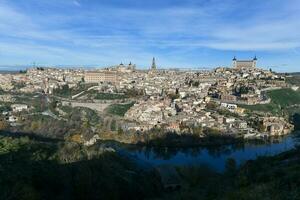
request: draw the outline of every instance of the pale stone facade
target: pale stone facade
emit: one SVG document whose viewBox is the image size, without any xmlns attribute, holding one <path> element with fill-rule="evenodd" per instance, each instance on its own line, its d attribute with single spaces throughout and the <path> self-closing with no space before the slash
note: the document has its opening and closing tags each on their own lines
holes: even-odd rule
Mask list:
<svg viewBox="0 0 300 200">
<path fill-rule="evenodd" d="M 84 79 L 86 83 L 92 83 L 109 82 L 115 84 L 119 82 L 118 75 L 119 74 L 115 71 L 88 71 L 90 72 L 86 72 L 84 76 Z"/>
<path fill-rule="evenodd" d="M 256 68 L 257 60 L 257 59 L 255 56 L 254 59 L 250 60 L 237 60 L 234 56 L 233 61 L 233 67 L 237 69 L 243 69 L 252 68 Z"/>
</svg>

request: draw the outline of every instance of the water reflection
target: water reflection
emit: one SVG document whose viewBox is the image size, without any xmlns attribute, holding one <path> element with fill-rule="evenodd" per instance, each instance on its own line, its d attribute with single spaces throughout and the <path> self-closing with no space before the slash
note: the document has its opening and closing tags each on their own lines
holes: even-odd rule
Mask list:
<svg viewBox="0 0 300 200">
<path fill-rule="evenodd" d="M 254 159 L 259 156 L 274 155 L 293 148 L 296 144 L 300 142 L 300 133 L 296 133 L 289 136 L 278 138 L 273 138 L 268 140 L 262 141 L 255 141 L 231 144 L 232 145 L 212 146 L 203 147 L 183 148 L 179 148 L 137 147 L 128 149 L 129 152 L 137 158 L 149 164 L 154 166 L 162 164 L 183 165 L 194 165 L 203 164 L 208 165 L 217 170 L 222 171 L 224 168 L 225 163 L 228 158 L 234 158 L 237 162 L 239 164 L 251 159 Z"/>
</svg>

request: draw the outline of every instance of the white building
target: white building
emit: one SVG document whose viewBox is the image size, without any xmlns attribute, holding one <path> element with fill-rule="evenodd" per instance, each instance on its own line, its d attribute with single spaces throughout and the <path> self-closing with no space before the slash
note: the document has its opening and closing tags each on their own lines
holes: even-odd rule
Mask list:
<svg viewBox="0 0 300 200">
<path fill-rule="evenodd" d="M 24 110 L 28 110 L 29 106 L 28 108 L 28 105 L 24 104 L 12 104 L 11 107 L 14 112 L 19 112 Z"/>
<path fill-rule="evenodd" d="M 237 105 L 235 104 L 221 103 L 221 107 L 224 108 L 228 109 L 228 110 L 233 112 L 237 109 Z"/>
<path fill-rule="evenodd" d="M 256 68 L 257 60 L 256 56 L 251 60 L 237 60 L 235 56 L 233 59 L 233 68 L 239 69 L 243 69 Z"/>
</svg>

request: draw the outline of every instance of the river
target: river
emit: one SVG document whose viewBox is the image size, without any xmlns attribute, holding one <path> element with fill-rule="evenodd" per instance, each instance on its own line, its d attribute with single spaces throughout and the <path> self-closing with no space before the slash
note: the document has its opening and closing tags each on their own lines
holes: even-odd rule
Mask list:
<svg viewBox="0 0 300 200">
<path fill-rule="evenodd" d="M 137 160 L 142 162 L 150 166 L 155 166 L 167 164 L 176 166 L 193 165 L 206 165 L 215 170 L 221 172 L 224 170 L 226 161 L 229 158 L 234 158 L 238 165 L 242 164 L 248 160 L 254 159 L 260 156 L 264 156 L 275 155 L 288 150 L 293 149 L 298 142 L 299 138 L 299 133 L 295 133 L 285 137 L 266 142 L 247 142 L 243 144 L 238 144 L 226 145 L 217 147 L 213 146 L 209 147 L 177 148 L 149 148 L 145 147 L 139 148 L 131 148 L 126 151 Z"/>
</svg>

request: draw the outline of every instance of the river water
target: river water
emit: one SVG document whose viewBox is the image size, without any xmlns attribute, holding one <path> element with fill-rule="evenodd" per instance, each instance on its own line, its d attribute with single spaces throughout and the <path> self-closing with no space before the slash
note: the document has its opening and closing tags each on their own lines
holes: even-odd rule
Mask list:
<svg viewBox="0 0 300 200">
<path fill-rule="evenodd" d="M 291 134 L 291 135 L 278 139 L 274 139 L 273 141 L 263 142 L 248 142 L 244 144 L 238 144 L 226 145 L 219 147 L 210 147 L 176 148 L 146 148 L 148 147 L 129 149 L 128 151 L 133 157 L 147 165 L 152 166 L 164 165 L 165 164 L 177 166 L 192 165 L 206 165 L 215 170 L 221 172 L 224 170 L 226 161 L 229 158 L 234 158 L 238 165 L 239 165 L 249 160 L 257 158 L 258 156 L 262 156 L 275 155 L 288 150 L 293 149 L 298 142 L 299 138 L 299 134 Z"/>
</svg>

